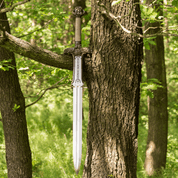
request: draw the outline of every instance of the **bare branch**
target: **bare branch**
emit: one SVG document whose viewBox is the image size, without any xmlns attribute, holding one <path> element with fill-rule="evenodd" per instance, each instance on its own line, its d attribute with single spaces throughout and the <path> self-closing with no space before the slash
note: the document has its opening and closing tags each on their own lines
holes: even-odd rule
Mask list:
<svg viewBox="0 0 178 178">
<path fill-rule="evenodd" d="M 0 13 L 5 13 L 6 12 L 13 11 L 14 8 L 18 6 L 26 3 L 30 1 L 31 0 L 23 0 L 25 1 L 18 2 L 14 4 L 10 7 L 2 9 L 0 9 Z"/>
<path fill-rule="evenodd" d="M 45 89 L 43 90 L 45 91 L 41 90 L 40 93 L 42 92 L 42 93 L 39 98 L 30 104 L 26 105 L 25 108 L 26 108 L 33 105 L 39 101 L 44 95 L 48 90 L 52 90 L 52 89 L 67 85 L 68 84 L 63 84 L 59 85 L 57 85 L 69 76 L 67 76 L 63 78 L 62 79 L 51 86 Z"/>
<path fill-rule="evenodd" d="M 73 65 L 72 59 L 72 55 L 70 55 L 58 54 L 45 49 L 43 49 L 34 45 L 30 44 L 30 43 L 16 37 L 12 35 L 7 32 L 6 31 L 3 37 L 0 37 L 0 46 L 5 48 L 17 54 L 19 54 L 25 57 L 31 58 L 32 59 L 38 62 L 51 66 L 59 68 L 71 70 L 73 69 L 72 65 Z"/>
<path fill-rule="evenodd" d="M 131 31 L 127 29 L 119 22 L 118 18 L 122 18 L 118 16 L 117 18 L 115 15 L 108 11 L 102 11 L 102 15 L 103 14 L 107 15 L 108 18 L 113 20 L 117 23 L 116 24 L 120 26 L 123 30 L 124 31 L 129 34 L 135 35 L 142 38 L 145 37 L 143 35 L 138 33 L 134 33 Z"/>
<path fill-rule="evenodd" d="M 178 34 L 169 33 L 165 33 L 165 31 L 164 31 L 157 33 L 149 35 L 143 35 L 138 33 L 134 33 L 131 31 L 127 29 L 120 23 L 118 19 L 121 19 L 129 15 L 122 16 L 124 17 L 120 16 L 117 16 L 117 17 L 112 13 L 108 10 L 107 9 L 101 2 L 101 0 L 98 1 L 98 6 L 99 6 L 105 9 L 104 11 L 99 11 L 102 13 L 100 14 L 105 14 L 110 20 L 114 20 L 119 27 L 121 27 L 123 31 L 129 34 L 137 36 L 141 38 L 147 38 L 157 36 L 161 36 L 159 35 L 166 36 L 178 36 Z M 144 30 L 143 34 L 147 34 L 145 33 L 150 29 L 154 29 L 159 28 L 157 27 L 151 27 L 147 28 L 146 30 Z M 139 28 L 145 28 L 143 27 L 136 27 Z M 129 13 L 130 14 L 132 10 L 132 8 Z M 133 4 L 135 5 L 138 3 Z M 160 28 L 162 28 L 162 27 L 158 27 Z"/>
<path fill-rule="evenodd" d="M 161 28 L 163 27 L 149 27 L 145 30 L 144 30 L 143 34 L 146 34 L 147 31 L 151 29 L 156 29 Z M 144 25 L 144 27 L 145 27 L 145 26 Z"/>
<path fill-rule="evenodd" d="M 0 3 L 0 8 L 1 8 L 4 2 L 4 0 L 2 0 L 1 5 Z"/>
</svg>

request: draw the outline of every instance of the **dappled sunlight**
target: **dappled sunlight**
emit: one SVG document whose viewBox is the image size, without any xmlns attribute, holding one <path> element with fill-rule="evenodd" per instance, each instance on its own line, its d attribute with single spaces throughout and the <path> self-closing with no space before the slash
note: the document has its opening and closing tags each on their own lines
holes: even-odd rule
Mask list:
<svg viewBox="0 0 178 178">
<path fill-rule="evenodd" d="M 55 107 L 55 103 L 50 103 L 49 102 L 48 107 L 51 111 L 53 111 Z"/>
<path fill-rule="evenodd" d="M 48 157 L 45 158 L 48 159 L 52 164 L 55 160 L 56 162 L 55 156 L 50 152 L 49 151 Z"/>
<path fill-rule="evenodd" d="M 145 160 L 146 165 L 145 169 L 148 174 L 149 175 L 153 175 L 154 171 L 155 171 L 154 168 L 154 164 L 153 160 L 154 162 L 152 154 L 152 152 L 153 154 L 156 148 L 155 143 L 153 141 L 149 141 L 151 142 L 148 144 L 148 147 L 146 151 L 146 162 Z"/>
</svg>

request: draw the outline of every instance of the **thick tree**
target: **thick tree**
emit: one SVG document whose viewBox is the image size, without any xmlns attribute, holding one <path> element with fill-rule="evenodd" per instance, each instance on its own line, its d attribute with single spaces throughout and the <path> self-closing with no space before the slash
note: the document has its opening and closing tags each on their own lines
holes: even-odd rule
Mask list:
<svg viewBox="0 0 178 178">
<path fill-rule="evenodd" d="M 92 26 L 91 29 L 91 48 L 93 52 L 91 59 L 85 59 L 85 68 L 84 72 L 89 93 L 89 117 L 87 139 L 87 153 L 83 176 L 84 178 L 105 177 L 112 175 L 115 177 L 136 177 L 137 161 L 137 145 L 138 123 L 139 98 L 140 90 L 141 71 L 142 49 L 142 40 L 137 36 L 132 34 L 141 33 L 140 27 L 141 25 L 139 4 L 137 0 L 130 0 L 129 2 L 121 1 L 117 6 L 111 6 L 112 1 L 102 1 L 102 4 L 98 3 L 98 4 L 93 0 L 91 6 L 92 6 L 91 19 Z M 132 32 L 131 34 L 127 34 L 121 26 L 126 28 Z M 114 23 L 115 16 L 120 17 L 119 21 L 117 21 L 118 26 Z"/>
<path fill-rule="evenodd" d="M 85 55 L 84 62 L 84 77 L 86 81 L 89 93 L 89 117 L 87 139 L 87 152 L 83 175 L 84 178 L 109 177 L 112 175 L 115 177 L 132 178 L 136 177 L 137 161 L 137 145 L 139 104 L 142 52 L 143 44 L 139 34 L 141 34 L 141 20 L 139 4 L 139 0 L 121 1 L 118 5 L 112 6 L 112 0 L 99 2 L 92 0 L 91 35 L 91 41 L 92 57 L 88 59 Z M 9 50 L 30 58 L 47 65 L 72 70 L 72 56 L 57 54 L 50 51 L 41 49 L 11 35 L 5 29 L 0 40 L 0 46 Z M 21 113 L 22 106 L 17 111 Z M 3 84 L 8 87 L 8 83 Z"/>
<path fill-rule="evenodd" d="M 8 65 L 10 67 L 4 66 L 4 70 L 0 69 L 0 109 L 2 117 L 3 128 L 4 132 L 6 152 L 6 160 L 8 172 L 8 178 L 13 178 L 11 177 L 20 178 L 28 178 L 32 177 L 32 171 L 31 152 L 28 139 L 27 126 L 25 112 L 25 100 L 20 88 L 19 81 L 16 68 L 16 64 L 15 60 L 14 53 L 7 49 L 0 47 L 0 61 L 3 67 L 3 62 L 9 60 Z M 0 21 L 1 29 L 10 33 L 10 30 L 6 15 L 5 13 L 0 13 Z M 3 0 L 0 0 L 0 4 L 4 7 Z"/>
<path fill-rule="evenodd" d="M 145 164 L 145 168 L 148 175 L 152 176 L 156 172 L 160 172 L 161 168 L 165 168 L 166 162 L 167 145 L 168 123 L 167 99 L 167 91 L 166 74 L 164 54 L 164 45 L 163 36 L 158 34 L 154 40 L 155 44 L 150 44 L 150 50 L 145 49 L 145 57 L 147 73 L 147 79 L 151 79 L 154 78 L 161 82 L 161 87 L 159 87 L 155 90 L 152 91 L 154 96 L 153 99 L 149 97 L 148 102 L 148 112 L 149 124 L 147 144 Z M 152 35 L 159 33 L 159 34 L 163 33 L 162 32 L 161 20 L 152 23 L 147 22 L 146 27 L 148 29 L 147 34 Z M 157 12 L 158 12 L 159 16 L 163 16 L 163 10 L 160 3 L 164 3 L 160 0 L 158 5 L 155 1 L 153 5 Z M 147 0 L 147 4 L 150 4 L 154 1 L 150 0 Z"/>
</svg>

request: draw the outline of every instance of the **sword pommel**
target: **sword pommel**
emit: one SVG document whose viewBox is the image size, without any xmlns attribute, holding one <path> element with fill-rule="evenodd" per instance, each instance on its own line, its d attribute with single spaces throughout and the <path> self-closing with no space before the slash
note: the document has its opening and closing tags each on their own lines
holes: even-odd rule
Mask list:
<svg viewBox="0 0 178 178">
<path fill-rule="evenodd" d="M 79 6 L 75 7 L 75 9 L 73 11 L 73 15 L 77 16 L 75 17 L 80 17 L 81 18 L 84 14 L 85 16 L 85 11 L 83 10 L 81 6 Z"/>
</svg>

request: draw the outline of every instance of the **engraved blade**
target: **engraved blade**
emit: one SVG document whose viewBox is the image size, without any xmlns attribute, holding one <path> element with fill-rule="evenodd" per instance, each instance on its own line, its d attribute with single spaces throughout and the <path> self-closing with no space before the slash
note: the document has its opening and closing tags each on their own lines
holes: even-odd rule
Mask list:
<svg viewBox="0 0 178 178">
<path fill-rule="evenodd" d="M 76 173 L 80 172 L 79 171 L 80 166 L 81 162 L 82 152 L 82 87 L 78 86 L 73 88 L 73 96 L 74 94 L 73 103 L 73 157 L 74 165 Z"/>
<path fill-rule="evenodd" d="M 82 154 L 82 85 L 83 87 L 82 78 L 82 73 L 81 69 L 82 65 L 81 56 L 75 56 L 75 61 L 74 59 L 75 64 L 73 80 L 73 158 L 75 170 L 77 174 L 78 174 L 81 162 Z"/>
</svg>

